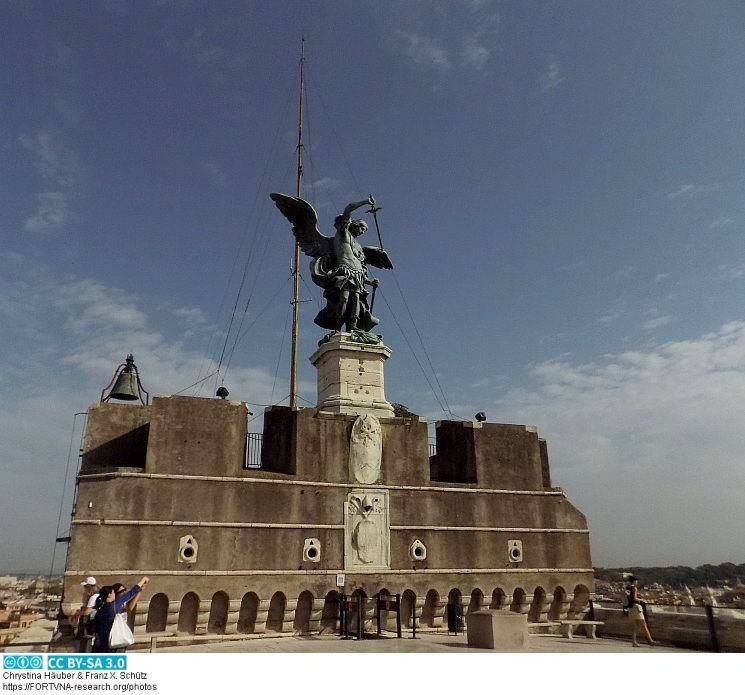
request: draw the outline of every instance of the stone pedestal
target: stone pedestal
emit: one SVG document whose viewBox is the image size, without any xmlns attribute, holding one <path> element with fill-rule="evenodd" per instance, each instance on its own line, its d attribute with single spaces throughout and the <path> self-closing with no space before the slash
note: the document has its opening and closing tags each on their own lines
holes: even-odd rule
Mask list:
<svg viewBox="0 0 745 695">
<path fill-rule="evenodd" d="M 468 646 L 472 647 L 497 650 L 514 650 L 523 648 L 528 640 L 527 616 L 511 612 L 495 610 L 480 610 L 469 613 L 466 617 Z"/>
<path fill-rule="evenodd" d="M 394 417 L 393 406 L 385 399 L 384 386 L 384 363 L 392 354 L 390 349 L 383 344 L 369 345 L 351 341 L 349 333 L 333 333 L 326 342 L 322 343 L 310 358 L 311 362 L 317 369 L 317 407 L 323 411 L 346 414 L 372 414 L 379 418 Z"/>
</svg>

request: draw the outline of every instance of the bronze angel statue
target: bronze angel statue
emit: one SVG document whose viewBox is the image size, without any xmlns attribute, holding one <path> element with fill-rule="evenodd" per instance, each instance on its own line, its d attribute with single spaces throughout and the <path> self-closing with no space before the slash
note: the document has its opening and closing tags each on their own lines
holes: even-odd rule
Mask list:
<svg viewBox="0 0 745 695">
<path fill-rule="evenodd" d="M 392 263 L 383 248 L 361 246 L 356 239 L 368 229 L 363 220 L 351 220 L 351 212 L 368 204 L 375 210 L 375 202 L 372 197 L 347 205 L 343 213 L 334 219 L 335 234 L 332 238 L 321 234 L 317 227 L 318 219 L 314 208 L 303 199 L 273 192 L 270 196 L 280 211 L 291 222 L 293 233 L 302 251 L 313 259 L 310 265 L 312 281 L 323 289 L 327 304 L 317 315 L 314 320 L 317 325 L 328 330 L 339 331 L 345 326 L 347 331 L 369 333 L 380 321 L 372 315 L 367 299 L 368 293 L 364 286 L 378 287 L 378 280 L 368 278 L 367 265 L 385 269 L 393 269 Z"/>
</svg>

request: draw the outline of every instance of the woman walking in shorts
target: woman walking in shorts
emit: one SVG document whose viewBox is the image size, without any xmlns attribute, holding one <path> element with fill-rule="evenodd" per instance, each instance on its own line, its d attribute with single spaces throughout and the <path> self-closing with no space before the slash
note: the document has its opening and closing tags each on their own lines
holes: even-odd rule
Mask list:
<svg viewBox="0 0 745 695">
<path fill-rule="evenodd" d="M 632 647 L 638 647 L 637 636 L 637 630 L 641 628 L 650 646 L 654 646 L 655 643 L 651 636 L 645 619 L 643 603 L 638 597 L 638 580 L 632 574 L 628 578 L 628 585 L 626 589 L 628 600 L 628 611 L 632 624 Z"/>
</svg>

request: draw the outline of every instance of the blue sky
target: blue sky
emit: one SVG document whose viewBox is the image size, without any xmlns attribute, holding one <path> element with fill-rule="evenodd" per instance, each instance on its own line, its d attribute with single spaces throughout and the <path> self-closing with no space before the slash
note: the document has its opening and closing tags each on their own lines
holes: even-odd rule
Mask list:
<svg viewBox="0 0 745 695">
<path fill-rule="evenodd" d="M 588 517 L 595 565 L 614 566 L 743 562 L 745 378 L 744 133 L 745 7 L 739 2 L 499 2 L 495 0 L 328 2 L 127 1 L 69 2 L 5 1 L 0 6 L 0 320 L 0 461 L 4 475 L 0 571 L 49 571 L 63 489 L 63 532 L 72 488 L 67 452 L 78 447 L 82 417 L 128 352 L 134 353 L 146 389 L 154 393 L 211 396 L 221 383 L 256 412 L 288 396 L 291 233 L 267 195 L 273 190 L 293 194 L 300 38 L 306 38 L 307 80 L 304 196 L 316 206 L 324 232 L 347 203 L 373 193 L 379 204 L 382 241 L 396 269 L 374 273 L 382 282 L 374 310 L 393 356 L 386 365 L 386 396 L 431 419 L 468 418 L 483 409 L 490 421 L 533 424 L 548 441 L 553 480 Z M 322 301 L 303 262 L 300 357 L 301 405 L 315 404 L 315 373 L 307 359 L 324 333 L 311 322 Z"/>
</svg>

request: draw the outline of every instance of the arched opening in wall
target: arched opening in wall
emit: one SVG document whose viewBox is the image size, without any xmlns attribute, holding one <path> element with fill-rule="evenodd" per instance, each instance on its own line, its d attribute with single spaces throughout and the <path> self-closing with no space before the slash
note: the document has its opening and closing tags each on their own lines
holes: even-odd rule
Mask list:
<svg viewBox="0 0 745 695">
<path fill-rule="evenodd" d="M 463 615 L 462 596 L 461 591 L 457 588 L 452 588 L 448 595 L 448 605 L 446 609 L 446 616 L 448 631 L 452 629 L 463 629 L 464 625 Z"/>
<path fill-rule="evenodd" d="M 564 605 L 566 601 L 566 592 L 563 587 L 559 586 L 553 591 L 553 599 L 548 612 L 548 620 L 552 621 L 556 621 L 560 619 Z"/>
<path fill-rule="evenodd" d="M 276 592 L 271 599 L 267 617 L 266 628 L 266 632 L 282 632 L 286 605 L 286 596 L 281 592 Z"/>
<path fill-rule="evenodd" d="M 574 592 L 574 596 L 568 611 L 568 619 L 581 619 L 588 605 L 590 597 L 589 589 L 585 586 L 580 584 L 575 587 Z"/>
<path fill-rule="evenodd" d="M 428 592 L 425 598 L 425 602 L 422 611 L 421 622 L 423 626 L 434 627 L 435 617 L 436 619 L 436 613 L 439 602 L 439 595 L 437 591 L 431 588 Z"/>
<path fill-rule="evenodd" d="M 255 593 L 249 592 L 243 596 L 239 612 L 237 627 L 237 631 L 242 634 L 250 634 L 254 633 L 259 603 L 259 598 Z"/>
<path fill-rule="evenodd" d="M 167 596 L 163 593 L 158 593 L 153 596 L 149 603 L 146 625 L 146 632 L 164 632 L 166 628 L 169 602 Z"/>
<path fill-rule="evenodd" d="M 526 598 L 526 594 L 524 590 L 520 588 L 516 588 L 513 593 L 512 602 L 510 606 L 510 611 L 518 613 L 522 613 L 522 607 L 524 603 Z"/>
<path fill-rule="evenodd" d="M 495 588 L 492 593 L 491 601 L 488 608 L 495 610 L 503 609 L 506 600 L 506 596 L 504 590 L 500 588 Z"/>
<path fill-rule="evenodd" d="M 177 629 L 179 633 L 192 634 L 196 633 L 196 627 L 198 615 L 199 603 L 199 597 L 193 592 L 189 592 L 183 598 L 181 602 L 178 618 L 178 624 Z"/>
<path fill-rule="evenodd" d="M 381 629 L 386 630 L 391 629 L 396 630 L 395 619 L 395 611 L 381 610 L 380 613 L 380 625 Z M 381 599 L 386 600 L 391 599 L 391 592 L 385 588 L 380 590 L 379 595 Z"/>
<path fill-rule="evenodd" d="M 207 630 L 208 634 L 224 634 L 226 628 L 229 600 L 226 592 L 218 591 L 212 597 L 208 621 Z"/>
<path fill-rule="evenodd" d="M 353 592 L 352 596 L 353 600 L 362 606 L 361 610 L 363 617 L 363 630 L 367 619 L 367 596 L 363 589 L 358 589 Z M 348 624 L 350 632 L 356 632 L 358 624 L 358 613 L 356 609 L 353 613 L 348 614 Z"/>
<path fill-rule="evenodd" d="M 476 588 L 471 592 L 470 600 L 465 614 L 480 610 L 483 604 L 484 600 L 484 594 L 480 589 Z"/>
<path fill-rule="evenodd" d="M 335 591 L 329 591 L 325 597 L 320 624 L 319 634 L 335 634 L 339 629 L 339 621 L 340 607 L 339 603 L 340 599 L 340 594 Z"/>
<path fill-rule="evenodd" d="M 543 610 L 546 603 L 546 591 L 540 586 L 535 588 L 532 602 L 531 603 L 528 614 L 528 622 L 540 622 Z"/>
<path fill-rule="evenodd" d="M 401 597 L 401 615 L 402 627 L 410 629 L 412 628 L 412 620 L 416 596 L 415 591 L 408 589 L 404 591 Z"/>
<path fill-rule="evenodd" d="M 293 625 L 294 634 L 308 634 L 310 631 L 310 622 L 314 599 L 313 594 L 309 591 L 303 591 L 298 598 Z"/>
</svg>

